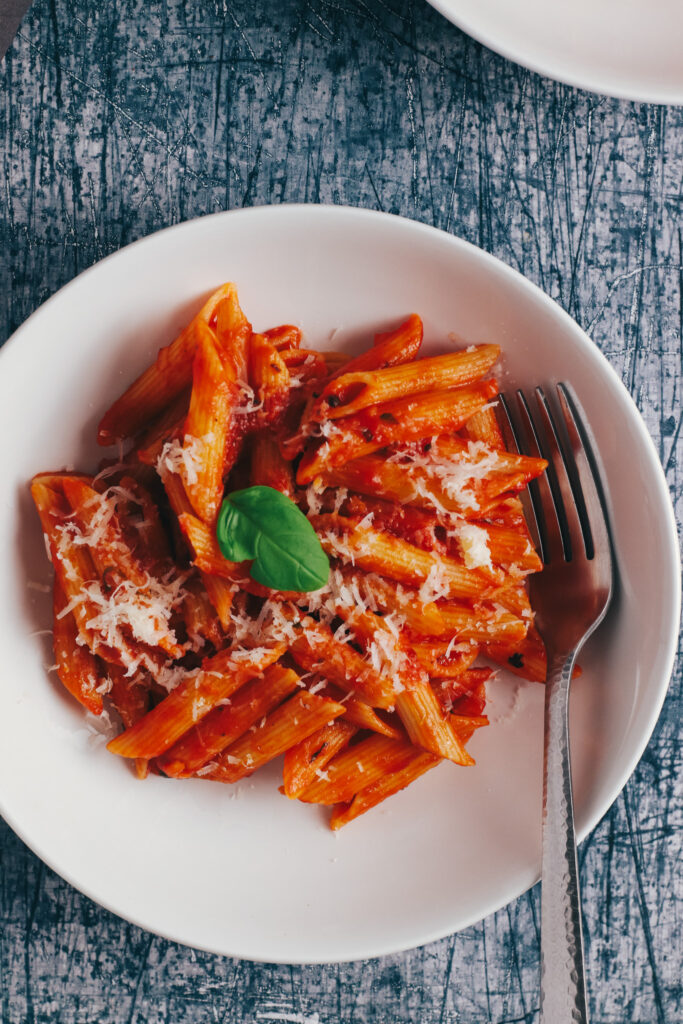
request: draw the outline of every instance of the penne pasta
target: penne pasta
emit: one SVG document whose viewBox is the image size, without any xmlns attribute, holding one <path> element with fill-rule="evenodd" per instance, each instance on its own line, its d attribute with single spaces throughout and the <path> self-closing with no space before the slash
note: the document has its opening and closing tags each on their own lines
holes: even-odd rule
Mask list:
<svg viewBox="0 0 683 1024">
<path fill-rule="evenodd" d="M 218 304 L 235 290 L 234 285 L 227 283 L 213 293 L 193 320 L 170 345 L 160 350 L 155 361 L 126 391 L 103 416 L 98 429 L 98 444 L 110 445 L 119 440 L 135 435 L 166 408 L 191 383 L 193 359 L 200 330 L 213 322 Z"/>
<path fill-rule="evenodd" d="M 413 744 L 460 765 L 473 765 L 474 761 L 465 749 L 447 717 L 443 716 L 440 705 L 429 683 L 426 681 L 399 694 L 396 699 L 396 709 Z"/>
<path fill-rule="evenodd" d="M 356 727 L 340 718 L 333 722 L 324 726 L 315 733 L 286 751 L 283 768 L 283 786 L 285 795 L 292 799 L 298 798 L 313 781 L 317 777 L 321 777 L 326 765 L 333 757 L 347 746 L 357 731 Z"/>
<path fill-rule="evenodd" d="M 251 733 L 236 741 L 216 758 L 216 766 L 204 776 L 220 782 L 234 782 L 253 773 L 257 768 L 279 756 L 317 731 L 325 724 L 339 717 L 343 712 L 343 706 L 331 700 L 300 692 L 271 714 Z"/>
<path fill-rule="evenodd" d="M 504 438 L 493 408 L 487 407 L 476 412 L 465 424 L 464 431 L 468 438 L 474 441 L 479 441 L 496 450 L 505 450 Z"/>
<path fill-rule="evenodd" d="M 387 403 L 412 395 L 461 387 L 475 382 L 491 369 L 500 354 L 498 345 L 480 346 L 473 351 L 465 350 L 452 354 L 423 359 L 379 370 L 350 372 L 347 368 L 345 373 L 336 377 L 326 385 L 311 410 L 310 418 L 317 421 L 332 420 L 348 416 L 368 407 Z"/>
<path fill-rule="evenodd" d="M 473 641 L 477 643 L 504 642 L 517 643 L 525 637 L 529 626 L 528 622 L 514 614 L 507 612 L 502 604 L 498 607 L 482 602 L 478 604 L 476 609 L 454 602 L 439 602 L 438 607 L 444 626 L 443 636 L 455 637 L 460 641 Z"/>
<path fill-rule="evenodd" d="M 208 643 L 219 649 L 224 645 L 224 631 L 220 617 L 213 606 L 205 585 L 200 578 L 194 578 L 186 581 L 184 588 L 184 596 L 182 606 L 182 612 L 187 635 L 193 650 L 199 650 Z"/>
<path fill-rule="evenodd" d="M 246 733 L 253 726 L 272 711 L 300 685 L 299 676 L 293 671 L 274 663 L 263 673 L 242 686 L 226 704 L 216 707 L 204 718 L 190 729 L 171 747 L 157 759 L 158 766 L 164 774 L 174 777 L 188 777 L 194 774 L 223 750 Z"/>
<path fill-rule="evenodd" d="M 395 329 L 375 335 L 373 346 L 346 363 L 343 369 L 344 373 L 365 372 L 410 362 L 416 356 L 423 339 L 423 326 L 421 318 L 417 314 L 412 314 Z"/>
<path fill-rule="evenodd" d="M 370 573 L 376 573 L 407 585 L 420 587 L 419 599 L 429 602 L 438 597 L 483 597 L 492 590 L 492 577 L 479 570 L 469 570 L 460 562 L 449 556 L 439 556 L 418 548 L 390 534 L 346 523 L 341 516 L 328 515 L 309 517 L 320 537 L 322 546 L 328 553 Z"/>
<path fill-rule="evenodd" d="M 426 772 L 440 763 L 440 758 L 430 753 L 413 750 L 412 756 L 402 767 L 386 773 L 372 784 L 361 790 L 347 803 L 339 803 L 334 807 L 330 820 L 330 828 L 335 831 L 379 804 L 384 800 L 405 788 Z"/>
<path fill-rule="evenodd" d="M 73 616 L 68 610 L 68 601 L 58 577 L 54 580 L 53 607 L 53 644 L 57 674 L 63 686 L 84 707 L 93 714 L 100 715 L 103 709 L 103 702 L 97 660 L 88 648 L 79 643 L 79 632 Z"/>
<path fill-rule="evenodd" d="M 227 560 L 222 554 L 214 533 L 200 520 L 191 514 L 181 513 L 178 519 L 179 525 L 191 551 L 193 564 L 205 574 L 220 577 L 234 583 L 239 583 L 244 576 L 240 563 L 234 563 Z"/>
<path fill-rule="evenodd" d="M 146 715 L 134 725 L 109 742 L 108 750 L 126 758 L 155 758 L 166 751 L 189 729 L 204 717 L 219 703 L 229 697 L 246 682 L 264 670 L 284 653 L 285 644 L 277 644 L 261 651 L 231 650 L 221 651 L 211 659 L 205 660 L 200 671 L 188 672 L 178 686 Z"/>
<path fill-rule="evenodd" d="M 323 442 L 307 449 L 297 471 L 297 482 L 301 485 L 309 483 L 325 470 L 369 454 L 388 445 L 417 441 L 460 428 L 471 415 L 497 394 L 497 384 L 490 380 L 452 391 L 436 391 L 422 395 L 412 396 L 365 409 L 355 415 L 345 417 L 341 424 L 327 423 Z"/>
<path fill-rule="evenodd" d="M 194 511 L 201 520 L 207 523 L 214 523 L 222 499 L 225 453 L 230 433 L 234 425 L 235 409 L 239 402 L 237 378 L 227 373 L 212 332 L 204 327 L 197 344 L 193 369 L 193 383 L 182 448 L 171 454 L 175 466 L 174 470 L 180 477 Z"/>
<path fill-rule="evenodd" d="M 259 422 L 265 425 L 275 424 L 281 419 L 290 397 L 290 375 L 286 364 L 275 346 L 264 335 L 252 334 L 248 358 L 249 380 L 254 393 Z"/>
<path fill-rule="evenodd" d="M 386 709 L 393 707 L 396 695 L 393 680 L 382 675 L 353 648 L 346 644 L 337 643 L 330 628 L 309 618 L 300 622 L 300 634 L 290 647 L 290 653 L 300 667 L 307 671 L 318 672 L 324 668 L 325 678 L 348 692 L 354 692 L 373 707 Z"/>
<path fill-rule="evenodd" d="M 443 761 L 462 766 L 475 764 L 466 746 L 477 729 L 487 726 L 487 685 L 494 669 L 477 661 L 480 655 L 530 679 L 545 679 L 546 656 L 527 591 L 526 576 L 542 570 L 517 493 L 546 469 L 545 461 L 507 452 L 495 409 L 498 384 L 490 376 L 500 348 L 492 343 L 419 359 L 423 321 L 414 313 L 359 355 L 308 348 L 300 328 L 286 323 L 256 334 L 239 303 L 235 285 L 228 283 L 213 293 L 190 322 L 101 418 L 97 440 L 104 445 L 128 439 L 128 453 L 101 461 L 98 474 L 40 473 L 30 485 L 54 569 L 54 644 L 59 680 L 76 699 L 95 715 L 113 709 L 124 730 L 107 747 L 134 764 L 136 774 L 235 782 L 284 754 L 283 789 L 287 797 L 332 807 L 330 826 L 338 830 Z"/>
<path fill-rule="evenodd" d="M 294 493 L 294 481 L 291 463 L 283 458 L 276 440 L 265 430 L 257 433 L 252 437 L 251 454 L 251 484 L 269 486 L 291 497 Z"/>
<path fill-rule="evenodd" d="M 186 388 L 166 408 L 160 415 L 143 433 L 138 439 L 136 452 L 138 460 L 145 465 L 156 467 L 158 461 L 166 444 L 179 440 L 182 436 L 189 408 L 191 388 Z"/>
<path fill-rule="evenodd" d="M 330 761 L 326 767 L 325 778 L 317 777 L 299 796 L 304 802 L 330 805 L 351 800 L 354 794 L 374 783 L 386 774 L 399 770 L 410 762 L 415 753 L 415 748 L 409 740 L 396 740 L 377 735 L 367 738 L 347 748 Z"/>
<path fill-rule="evenodd" d="M 345 711 L 342 719 L 362 729 L 368 730 L 391 738 L 400 739 L 404 738 L 405 734 L 399 719 L 395 722 L 386 719 L 396 719 L 395 715 L 391 714 L 384 717 L 368 704 L 357 697 L 353 692 L 345 692 L 343 688 L 331 684 L 322 677 L 314 676 L 313 680 L 309 687 L 310 692 L 330 697 L 345 706 Z"/>
<path fill-rule="evenodd" d="M 302 337 L 300 328 L 290 324 L 283 324 L 265 331 L 264 335 L 278 351 L 287 350 L 297 350 L 300 346 Z"/>
<path fill-rule="evenodd" d="M 220 625 L 225 632 L 231 624 L 231 609 L 236 585 L 221 577 L 212 575 L 201 571 L 200 575 L 208 597 L 216 612 Z"/>
</svg>

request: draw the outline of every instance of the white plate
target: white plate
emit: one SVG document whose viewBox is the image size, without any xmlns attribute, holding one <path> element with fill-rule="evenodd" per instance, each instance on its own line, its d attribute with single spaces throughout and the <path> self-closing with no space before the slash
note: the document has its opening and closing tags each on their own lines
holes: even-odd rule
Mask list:
<svg viewBox="0 0 683 1024">
<path fill-rule="evenodd" d="M 311 345 L 353 346 L 414 310 L 425 318 L 425 350 L 447 346 L 449 331 L 469 342 L 500 341 L 505 353 L 505 382 L 532 385 L 558 378 L 570 381 L 587 411 L 606 470 L 622 581 L 613 612 L 582 659 L 585 671 L 572 690 L 572 721 L 578 830 L 584 837 L 611 804 L 631 773 L 651 733 L 668 683 L 678 625 L 678 553 L 671 504 L 654 448 L 626 390 L 593 344 L 555 304 L 515 272 L 474 247 L 439 231 L 391 216 L 344 208 L 282 206 L 220 214 L 163 231 L 117 253 L 77 278 L 35 313 L 2 351 L 0 379 L 0 436 L 4 437 L 0 531 L 0 618 L 4 669 L 0 686 L 0 811 L 37 855 L 86 894 L 130 921 L 175 940 L 212 951 L 265 961 L 318 962 L 370 957 L 426 943 L 477 921 L 520 894 L 538 879 L 543 687 L 503 680 L 493 688 L 492 725 L 472 740 L 477 768 L 440 767 L 336 836 L 327 829 L 325 812 L 280 797 L 276 765 L 234 788 L 202 781 L 135 780 L 124 762 L 91 743 L 83 712 L 44 671 L 52 660 L 48 639 L 33 632 L 49 625 L 49 598 L 26 584 L 50 580 L 40 531 L 26 485 L 36 470 L 94 466 L 99 453 L 91 440 L 101 411 L 190 316 L 210 289 L 226 279 L 237 281 L 244 307 L 257 329 L 288 321 L 301 324 Z"/>
<path fill-rule="evenodd" d="M 544 0 L 443 0 L 427 0 L 445 17 L 482 43 L 504 56 L 541 74 L 590 91 L 639 101 L 669 104 L 683 104 L 683 3 L 679 0 L 575 0 L 560 2 Z"/>
</svg>

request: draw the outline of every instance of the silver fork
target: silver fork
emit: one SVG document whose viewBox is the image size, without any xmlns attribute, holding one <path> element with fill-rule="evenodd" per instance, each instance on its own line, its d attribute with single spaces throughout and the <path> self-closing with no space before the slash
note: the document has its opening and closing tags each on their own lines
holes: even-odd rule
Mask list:
<svg viewBox="0 0 683 1024">
<path fill-rule="evenodd" d="M 578 651 L 605 616 L 612 595 L 613 573 L 609 532 L 596 480 L 584 443 L 586 433 L 566 385 L 558 384 L 554 395 L 535 389 L 535 404 L 518 391 L 515 402 L 503 395 L 502 402 L 518 451 L 548 459 L 548 470 L 529 489 L 545 570 L 533 577 L 530 588 L 536 624 L 547 648 L 548 666 L 545 702 L 542 843 L 541 942 L 541 1024 L 588 1024 L 580 901 L 573 808 L 568 726 L 569 688 Z"/>
</svg>

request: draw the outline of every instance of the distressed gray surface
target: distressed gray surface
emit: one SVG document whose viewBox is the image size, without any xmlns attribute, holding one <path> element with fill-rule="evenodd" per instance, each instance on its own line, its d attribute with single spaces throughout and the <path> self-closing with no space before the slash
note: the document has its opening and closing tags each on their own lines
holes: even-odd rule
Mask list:
<svg viewBox="0 0 683 1024">
<path fill-rule="evenodd" d="M 92 262 L 152 230 L 200 214 L 243 205 L 299 201 L 345 203 L 384 209 L 437 225 L 487 248 L 542 286 L 589 331 L 631 389 L 658 447 L 680 518 L 682 509 L 681 396 L 683 112 L 592 97 L 538 78 L 479 47 L 419 0 L 240 0 L 226 3 L 126 0 L 113 4 L 38 0 L 0 68 L 0 156 L 3 172 L 0 227 L 0 339 L 5 339 L 38 304 Z M 406 954 L 354 965 L 302 968 L 261 966 L 200 954 L 148 935 L 101 910 L 45 868 L 0 821 L 0 1003 L 2 1021 L 225 1024 L 366 1022 L 430 1024 L 538 1022 L 538 890 L 458 936 Z M 681 676 L 678 670 L 648 750 L 620 798 L 580 850 L 593 1024 L 659 1024 L 681 1020 L 681 877 Z"/>
</svg>

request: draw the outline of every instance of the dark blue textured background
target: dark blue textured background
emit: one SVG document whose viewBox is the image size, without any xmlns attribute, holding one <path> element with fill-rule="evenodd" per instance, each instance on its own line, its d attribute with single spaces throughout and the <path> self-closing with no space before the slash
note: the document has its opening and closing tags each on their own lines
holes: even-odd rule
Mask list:
<svg viewBox="0 0 683 1024">
<path fill-rule="evenodd" d="M 631 390 L 655 440 L 680 518 L 683 481 L 681 476 L 683 111 L 618 102 L 550 83 L 497 57 L 456 30 L 421 0 L 241 0 L 232 2 L 36 0 L 0 69 L 0 340 L 4 340 L 44 299 L 94 261 L 144 234 L 180 220 L 241 205 L 302 201 L 353 204 L 399 213 L 454 232 L 489 250 L 540 284 L 591 333 Z M 538 1020 L 538 890 L 458 936 L 406 954 L 354 965 L 296 968 L 254 965 L 191 951 L 142 932 L 92 904 L 41 864 L 0 820 L 0 1010 L 3 1022 L 249 1024 L 362 1024 L 535 1024 Z M 681 969 L 683 887 L 679 867 L 683 830 L 680 735 L 681 676 L 678 670 L 648 750 L 622 795 L 580 851 L 593 1024 L 673 1024 L 683 1016 Z"/>
</svg>

